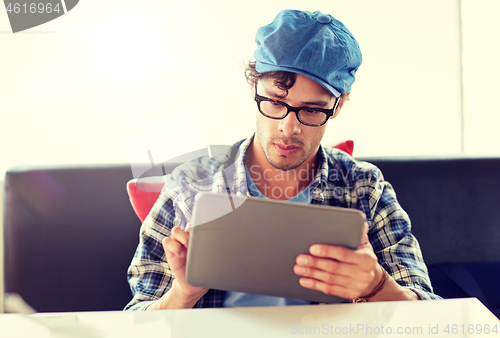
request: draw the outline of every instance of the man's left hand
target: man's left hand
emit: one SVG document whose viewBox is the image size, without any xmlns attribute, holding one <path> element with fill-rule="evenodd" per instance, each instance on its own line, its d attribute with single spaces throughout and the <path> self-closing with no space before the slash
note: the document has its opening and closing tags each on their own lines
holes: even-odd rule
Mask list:
<svg viewBox="0 0 500 338">
<path fill-rule="evenodd" d="M 357 250 L 352 250 L 344 247 L 319 244 L 312 245 L 309 250 L 309 254 L 301 254 L 297 256 L 294 268 L 294 272 L 302 277 L 299 283 L 304 287 L 317 290 L 344 298 L 353 299 L 367 295 L 373 291 L 382 278 L 382 270 L 378 265 L 377 258 L 370 243 L 367 234 L 369 226 L 365 223 L 363 234 L 361 238 L 360 244 Z"/>
</svg>

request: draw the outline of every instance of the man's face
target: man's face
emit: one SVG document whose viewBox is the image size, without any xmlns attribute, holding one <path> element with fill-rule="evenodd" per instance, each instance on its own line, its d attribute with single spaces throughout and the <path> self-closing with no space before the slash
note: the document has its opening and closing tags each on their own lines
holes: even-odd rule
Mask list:
<svg viewBox="0 0 500 338">
<path fill-rule="evenodd" d="M 301 166 L 314 165 L 318 149 L 328 123 L 318 127 L 307 126 L 299 122 L 295 113 L 291 111 L 283 120 L 276 120 L 268 118 L 257 112 L 257 128 L 255 140 L 257 152 L 262 151 L 270 164 L 276 169 L 285 170 L 292 170 Z M 288 95 L 275 85 L 272 78 L 260 80 L 257 85 L 257 91 L 259 95 L 279 100 L 295 107 L 306 106 L 310 107 L 331 109 L 335 103 L 335 97 L 318 83 L 297 73 L 296 83 L 288 91 Z M 331 118 L 335 117 L 340 108 L 336 112 Z"/>
</svg>

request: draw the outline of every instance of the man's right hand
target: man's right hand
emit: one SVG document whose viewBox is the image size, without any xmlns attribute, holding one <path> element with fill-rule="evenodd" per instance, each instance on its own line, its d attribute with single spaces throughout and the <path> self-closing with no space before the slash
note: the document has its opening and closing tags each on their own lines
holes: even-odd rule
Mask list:
<svg viewBox="0 0 500 338">
<path fill-rule="evenodd" d="M 171 289 L 155 303 L 147 309 L 153 310 L 160 309 L 187 308 L 192 308 L 196 303 L 208 290 L 207 288 L 195 287 L 188 284 L 185 279 L 186 269 L 186 261 L 189 238 L 189 228 L 190 224 L 188 224 L 186 232 L 176 225 L 172 230 L 171 236 L 163 239 L 162 244 L 166 255 L 166 259 L 170 267 L 175 278 Z"/>
</svg>

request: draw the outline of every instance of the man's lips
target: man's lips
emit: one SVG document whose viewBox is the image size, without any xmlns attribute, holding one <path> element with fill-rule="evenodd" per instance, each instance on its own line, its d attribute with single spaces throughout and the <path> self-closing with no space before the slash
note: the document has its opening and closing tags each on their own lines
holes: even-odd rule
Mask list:
<svg viewBox="0 0 500 338">
<path fill-rule="evenodd" d="M 299 147 L 294 145 L 288 145 L 284 144 L 274 143 L 274 145 L 279 154 L 287 156 L 288 155 L 290 155 L 299 149 Z"/>
<path fill-rule="evenodd" d="M 295 149 L 300 147 L 293 145 L 278 144 L 274 144 L 283 149 Z"/>
</svg>

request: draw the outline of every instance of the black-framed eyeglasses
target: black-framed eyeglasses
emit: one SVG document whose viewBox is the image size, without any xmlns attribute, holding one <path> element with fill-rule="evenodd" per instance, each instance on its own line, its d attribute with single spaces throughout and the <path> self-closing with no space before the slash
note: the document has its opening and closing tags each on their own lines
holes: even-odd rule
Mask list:
<svg viewBox="0 0 500 338">
<path fill-rule="evenodd" d="M 318 127 L 324 125 L 334 113 L 341 99 L 337 98 L 334 107 L 331 109 L 316 108 L 308 107 L 293 107 L 281 101 L 265 97 L 257 94 L 257 84 L 255 84 L 255 100 L 257 103 L 259 111 L 262 115 L 272 119 L 284 119 L 291 111 L 296 113 L 298 121 L 303 124 L 309 126 Z"/>
</svg>

